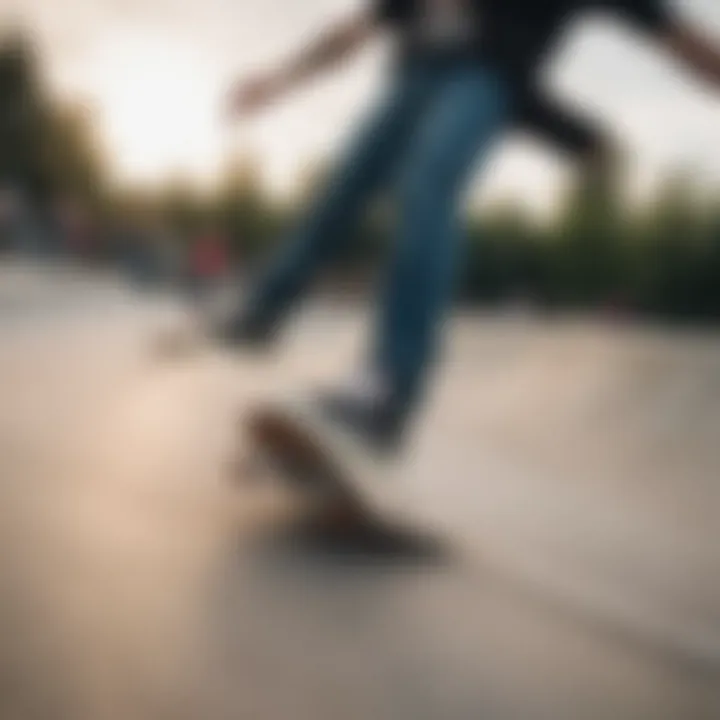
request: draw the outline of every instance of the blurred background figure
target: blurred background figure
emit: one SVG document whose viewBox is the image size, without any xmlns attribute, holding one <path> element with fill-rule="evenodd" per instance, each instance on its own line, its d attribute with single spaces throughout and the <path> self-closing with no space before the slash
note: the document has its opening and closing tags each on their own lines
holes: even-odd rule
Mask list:
<svg viewBox="0 0 720 720">
<path fill-rule="evenodd" d="M 151 234 L 147 227 L 135 218 L 131 218 L 120 222 L 117 232 L 117 239 L 122 259 L 122 264 L 131 283 L 142 290 L 152 290 L 157 284 L 157 271 Z"/>
<path fill-rule="evenodd" d="M 94 222 L 90 212 L 81 200 L 68 196 L 63 196 L 56 201 L 56 227 L 58 236 L 55 240 L 63 255 L 83 264 L 88 265 L 96 264 L 101 258 L 101 243 L 100 230 Z"/>
<path fill-rule="evenodd" d="M 12 251 L 13 247 L 13 231 L 16 208 L 16 201 L 15 196 L 11 188 L 3 186 L 0 190 L 0 250 L 5 252 Z"/>
<path fill-rule="evenodd" d="M 157 280 L 164 288 L 172 290 L 181 290 L 182 285 L 184 261 L 183 252 L 183 244 L 179 236 L 163 217 L 158 216 L 152 224 L 152 241 L 154 248 L 153 253 Z"/>
<path fill-rule="evenodd" d="M 0 202 L 4 231 L 4 244 L 7 249 L 17 254 L 29 257 L 40 258 L 45 255 L 49 245 L 49 235 L 48 228 L 44 226 L 42 214 L 37 207 L 33 206 L 25 194 L 10 185 L 3 190 Z"/>
<path fill-rule="evenodd" d="M 216 227 L 211 227 L 198 235 L 191 243 L 188 258 L 188 265 L 190 276 L 191 289 L 194 301 L 200 305 L 204 305 L 212 300 L 213 296 L 222 289 L 224 282 L 228 280 L 231 268 L 227 237 L 223 231 Z"/>
</svg>

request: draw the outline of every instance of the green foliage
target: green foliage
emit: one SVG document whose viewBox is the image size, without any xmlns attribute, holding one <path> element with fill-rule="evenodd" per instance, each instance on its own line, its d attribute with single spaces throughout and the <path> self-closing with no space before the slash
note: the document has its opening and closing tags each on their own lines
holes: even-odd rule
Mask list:
<svg viewBox="0 0 720 720">
<path fill-rule="evenodd" d="M 99 141 L 95 134 L 92 114 L 89 108 L 81 105 L 58 107 L 48 118 L 42 140 L 43 162 L 44 171 L 53 191 L 83 199 L 87 203 L 95 207 L 102 202 L 107 191 L 106 184 L 107 171 Z"/>
<path fill-rule="evenodd" d="M 680 175 L 669 180 L 660 190 L 655 199 L 639 211 L 632 212 L 610 196 L 601 194 L 597 188 L 575 187 L 554 222 L 539 227 L 523 217 L 521 208 L 510 207 L 499 210 L 471 223 L 468 246 L 462 270 L 461 297 L 468 301 L 495 303 L 521 296 L 530 297 L 543 305 L 582 308 L 621 303 L 640 312 L 671 318 L 694 319 L 720 319 L 720 207 L 715 203 L 701 203 L 689 180 Z"/>
<path fill-rule="evenodd" d="M 635 299 L 638 307 L 650 313 L 683 318 L 720 318 L 720 211 L 709 202 L 704 206 L 699 202 L 688 181 L 673 177 L 662 189 L 656 200 L 647 211 L 644 224 L 638 231 L 638 242 L 634 278 L 636 285 Z"/>
<path fill-rule="evenodd" d="M 285 214 L 282 209 L 275 207 L 265 193 L 259 163 L 252 157 L 234 158 L 223 174 L 216 197 L 212 201 L 213 215 L 217 224 L 229 233 L 236 257 L 245 259 L 253 258 L 267 247 L 279 234 L 285 223 Z"/>
<path fill-rule="evenodd" d="M 50 179 L 44 164 L 40 140 L 48 123 L 49 115 L 45 91 L 34 49 L 22 34 L 14 32 L 0 40 L 0 181 L 12 182 L 35 194 L 44 194 L 48 189 Z"/>
<path fill-rule="evenodd" d="M 105 190 L 104 184 L 107 173 L 99 142 L 95 135 L 93 118 L 89 109 L 80 105 L 73 106 L 57 104 L 50 95 L 40 69 L 39 58 L 31 42 L 22 33 L 14 32 L 0 40 L 0 183 L 10 183 L 35 198 L 45 199 L 53 195 L 71 195 L 92 204 L 99 203 Z"/>
</svg>

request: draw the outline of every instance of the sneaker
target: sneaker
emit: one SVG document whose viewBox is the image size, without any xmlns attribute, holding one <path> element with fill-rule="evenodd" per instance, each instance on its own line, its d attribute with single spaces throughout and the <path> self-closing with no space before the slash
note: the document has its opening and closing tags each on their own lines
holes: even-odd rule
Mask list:
<svg viewBox="0 0 720 720">
<path fill-rule="evenodd" d="M 391 396 L 386 394 L 362 393 L 347 391 L 331 391 L 319 395 L 315 400 L 316 406 L 324 421 L 343 433 L 350 436 L 357 443 L 374 454 L 385 456 L 396 454 L 400 446 L 404 428 L 404 415 L 398 403 L 394 402 Z"/>
<path fill-rule="evenodd" d="M 340 491 L 340 506 L 351 510 L 354 517 L 398 507 L 400 485 L 395 482 L 396 462 L 400 423 L 389 420 L 400 415 L 386 411 L 372 412 L 368 406 L 349 394 L 337 392 L 297 399 L 270 402 L 254 410 L 248 420 L 248 428 L 256 446 L 269 453 L 270 462 L 289 463 L 289 476 L 312 485 L 329 483 Z"/>
</svg>

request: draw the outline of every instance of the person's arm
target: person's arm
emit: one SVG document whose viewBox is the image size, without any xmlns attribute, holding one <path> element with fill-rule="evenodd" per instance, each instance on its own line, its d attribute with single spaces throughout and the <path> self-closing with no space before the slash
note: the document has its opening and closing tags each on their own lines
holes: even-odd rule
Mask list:
<svg viewBox="0 0 720 720">
<path fill-rule="evenodd" d="M 241 115 L 261 109 L 274 100 L 324 71 L 337 65 L 362 47 L 373 35 L 378 25 L 375 13 L 371 11 L 365 11 L 338 21 L 325 30 L 310 44 L 285 64 L 238 83 L 230 92 L 230 110 L 233 115 Z"/>
<path fill-rule="evenodd" d="M 637 28 L 647 33 L 680 60 L 689 69 L 713 85 L 720 87 L 720 44 L 712 41 L 693 24 L 685 20 L 675 7 L 673 0 L 597 0 L 601 6 L 617 11 Z"/>
<path fill-rule="evenodd" d="M 697 29 L 688 23 L 675 19 L 660 37 L 662 44 L 667 48 L 685 65 L 701 78 L 720 89 L 720 45 L 714 43 Z"/>
<path fill-rule="evenodd" d="M 519 101 L 514 123 L 516 129 L 534 136 L 561 151 L 577 163 L 578 170 L 584 182 L 596 187 L 611 185 L 620 169 L 620 153 L 610 133 L 596 121 L 568 104 L 559 101 L 546 92 L 537 89 L 524 92 Z"/>
</svg>

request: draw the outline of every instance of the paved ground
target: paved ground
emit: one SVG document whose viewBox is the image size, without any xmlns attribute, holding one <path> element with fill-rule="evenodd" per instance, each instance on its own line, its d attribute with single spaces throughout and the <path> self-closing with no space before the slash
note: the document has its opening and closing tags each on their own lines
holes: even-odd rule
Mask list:
<svg viewBox="0 0 720 720">
<path fill-rule="evenodd" d="M 170 301 L 137 297 L 113 281 L 6 266 L 0 272 L 0 717 L 18 719 L 286 718 L 316 720 L 343 718 L 695 720 L 720 718 L 720 485 L 720 336 L 605 327 L 581 322 L 478 317 L 457 319 L 445 376 L 402 478 L 409 516 L 418 527 L 439 529 L 446 544 L 338 548 L 308 529 L 302 497 L 252 484 L 232 467 L 238 451 L 237 417 L 253 398 L 335 376 L 361 339 L 355 314 L 317 309 L 305 316 L 277 359 L 248 361 L 210 350 L 169 359 L 153 350 L 158 332 L 188 320 Z"/>
</svg>

